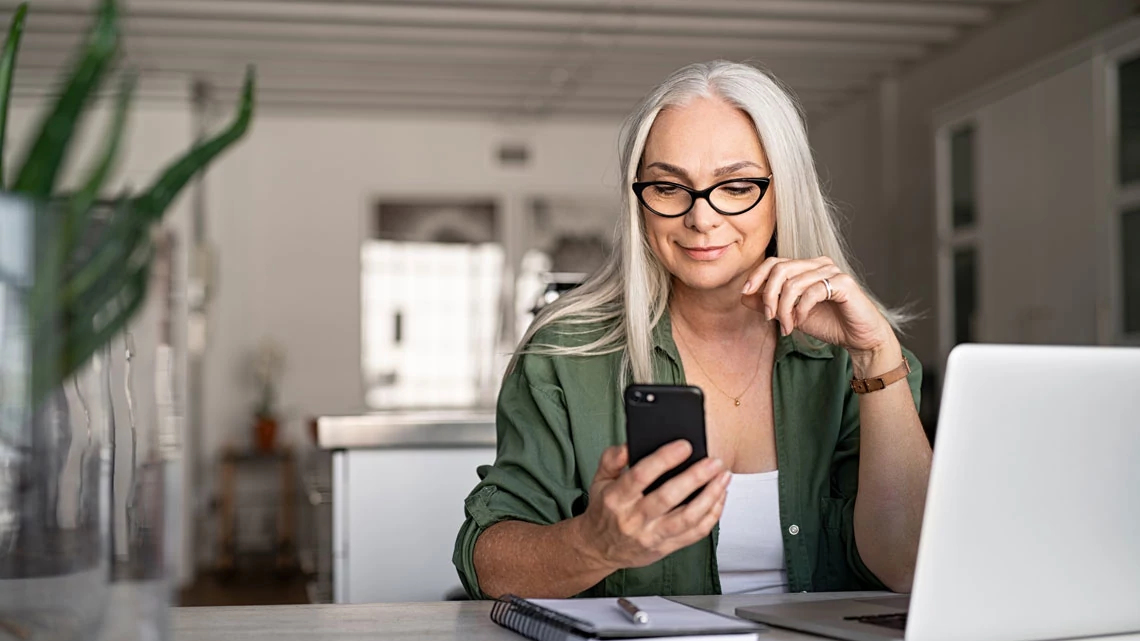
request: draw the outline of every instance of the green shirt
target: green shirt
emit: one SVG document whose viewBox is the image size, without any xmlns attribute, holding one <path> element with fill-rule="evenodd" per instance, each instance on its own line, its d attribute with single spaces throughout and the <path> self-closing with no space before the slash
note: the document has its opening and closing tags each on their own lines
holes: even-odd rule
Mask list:
<svg viewBox="0 0 1140 641">
<path fill-rule="evenodd" d="M 524 355 L 503 382 L 497 407 L 497 456 L 494 464 L 477 469 L 481 480 L 465 501 L 466 519 L 459 532 L 453 559 L 464 587 L 473 598 L 485 598 L 478 586 L 473 560 L 476 538 L 489 526 L 507 519 L 547 525 L 582 514 L 587 504 L 589 488 L 604 448 L 625 442 L 625 418 L 619 380 L 621 353 L 587 357 Z M 778 339 L 773 374 L 773 393 L 780 518 L 790 592 L 868 589 L 886 589 L 860 558 L 854 539 L 853 517 L 859 466 L 859 402 L 849 385 L 852 369 L 848 351 L 796 334 Z M 618 570 L 580 596 L 720 594 L 716 554 L 718 527 L 710 536 L 647 567 Z M 684 384 L 686 380 L 667 312 L 654 330 L 654 365 L 659 383 Z M 533 343 L 566 346 L 582 344 L 600 335 L 565 332 L 551 326 L 540 331 Z M 916 359 L 904 350 L 914 369 L 907 379 L 917 406 L 922 375 Z"/>
</svg>

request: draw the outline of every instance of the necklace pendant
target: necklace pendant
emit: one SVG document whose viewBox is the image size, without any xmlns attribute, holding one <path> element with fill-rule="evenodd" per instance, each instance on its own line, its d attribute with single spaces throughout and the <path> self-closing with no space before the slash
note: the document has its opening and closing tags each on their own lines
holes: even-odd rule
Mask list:
<svg viewBox="0 0 1140 641">
<path fill-rule="evenodd" d="M 735 402 L 735 406 L 740 406 L 741 403 L 739 398 L 735 398 L 734 401 Z"/>
</svg>

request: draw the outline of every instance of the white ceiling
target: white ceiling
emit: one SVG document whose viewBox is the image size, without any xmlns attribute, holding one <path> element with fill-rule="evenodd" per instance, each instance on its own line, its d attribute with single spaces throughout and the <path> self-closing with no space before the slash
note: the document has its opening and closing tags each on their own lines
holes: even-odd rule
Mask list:
<svg viewBox="0 0 1140 641">
<path fill-rule="evenodd" d="M 811 116 L 825 113 L 866 89 L 874 80 L 948 46 L 1022 0 L 122 0 L 126 8 L 126 61 L 142 70 L 142 94 L 152 99 L 185 100 L 192 79 L 209 81 L 222 96 L 236 93 L 247 61 L 259 67 L 259 104 L 268 109 L 453 112 L 516 116 L 615 117 L 626 113 L 648 89 L 682 64 L 718 58 L 752 61 L 767 67 L 794 89 Z M 93 0 L 32 0 L 17 73 L 17 91 L 24 95 L 48 93 L 90 19 Z M 0 14 L 6 22 L 17 2 L 0 0 Z"/>
</svg>

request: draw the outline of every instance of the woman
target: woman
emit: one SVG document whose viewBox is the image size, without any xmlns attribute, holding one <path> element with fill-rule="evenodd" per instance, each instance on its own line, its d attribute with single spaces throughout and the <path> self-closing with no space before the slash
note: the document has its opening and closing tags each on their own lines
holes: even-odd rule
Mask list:
<svg viewBox="0 0 1140 641">
<path fill-rule="evenodd" d="M 510 593 L 528 597 L 697 594 L 884 588 L 910 590 L 931 456 L 916 410 L 920 377 L 917 361 L 901 347 L 894 332 L 901 317 L 874 301 L 852 273 L 816 175 L 798 105 L 773 79 L 748 65 L 715 62 L 683 67 L 648 96 L 623 129 L 624 212 L 617 249 L 599 274 L 539 314 L 502 382 L 498 411 L 498 454 L 495 464 L 478 470 L 482 480 L 469 497 L 454 559 L 466 589 L 475 598 Z M 697 385 L 704 390 L 709 457 L 648 495 L 641 493 L 653 480 L 688 457 L 688 443 L 672 443 L 627 469 L 621 389 L 630 381 Z M 679 508 L 685 496 L 704 486 L 697 499 Z"/>
</svg>

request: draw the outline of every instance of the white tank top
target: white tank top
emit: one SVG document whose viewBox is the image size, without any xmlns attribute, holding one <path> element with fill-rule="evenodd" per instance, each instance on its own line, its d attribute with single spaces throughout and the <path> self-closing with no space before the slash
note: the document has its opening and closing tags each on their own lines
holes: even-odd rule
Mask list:
<svg viewBox="0 0 1140 641">
<path fill-rule="evenodd" d="M 721 519 L 716 553 L 722 593 L 727 595 L 788 592 L 778 498 L 778 470 L 756 474 L 733 474 Z"/>
</svg>

